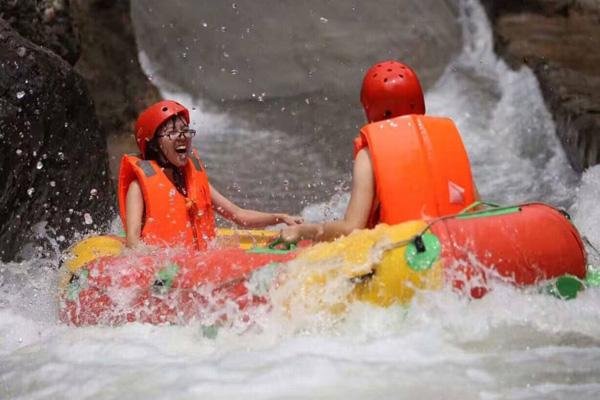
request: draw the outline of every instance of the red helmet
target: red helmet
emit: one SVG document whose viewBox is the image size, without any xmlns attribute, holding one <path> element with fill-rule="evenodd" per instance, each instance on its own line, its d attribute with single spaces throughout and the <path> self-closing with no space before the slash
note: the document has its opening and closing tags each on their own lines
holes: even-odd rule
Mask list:
<svg viewBox="0 0 600 400">
<path fill-rule="evenodd" d="M 425 107 L 423 93 L 417 76 L 411 68 L 397 61 L 390 60 L 377 63 L 367 71 L 363 80 L 361 91 L 361 101 L 368 121 L 373 122 L 409 114 L 425 114 Z"/>
<path fill-rule="evenodd" d="M 138 117 L 135 128 L 135 134 L 137 143 L 142 155 L 145 156 L 146 143 L 153 137 L 157 129 L 166 121 L 174 116 L 181 115 L 188 125 L 190 121 L 189 110 L 177 102 L 169 100 L 163 100 L 152 105 L 143 111 Z"/>
</svg>

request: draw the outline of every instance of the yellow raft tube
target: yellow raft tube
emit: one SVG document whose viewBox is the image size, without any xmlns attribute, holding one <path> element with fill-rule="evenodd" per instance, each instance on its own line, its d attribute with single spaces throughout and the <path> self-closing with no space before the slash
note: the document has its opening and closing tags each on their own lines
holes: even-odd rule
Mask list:
<svg viewBox="0 0 600 400">
<path fill-rule="evenodd" d="M 407 304 L 412 298 L 416 290 L 429 290 L 441 288 L 443 281 L 443 273 L 439 256 L 423 268 L 415 268 L 409 265 L 407 255 L 413 246 L 412 239 L 426 228 L 426 223 L 422 221 L 413 221 L 393 226 L 380 225 L 374 229 L 357 231 L 333 242 L 319 243 L 309 247 L 301 247 L 296 250 L 297 256 L 286 271 L 286 279 L 302 279 L 301 286 L 305 289 L 316 286 L 322 286 L 332 279 L 344 279 L 351 283 L 353 288 L 349 300 L 357 300 L 386 307 L 394 303 Z M 62 269 L 61 288 L 65 288 L 73 275 L 96 258 L 107 256 L 118 256 L 124 249 L 124 240 L 118 236 L 92 236 L 75 244 L 68 250 Z M 217 238 L 217 246 L 238 247 L 243 249 L 266 248 L 277 236 L 277 232 L 261 230 L 236 230 L 219 228 Z M 305 273 L 295 276 L 293 269 L 298 265 Z"/>
</svg>

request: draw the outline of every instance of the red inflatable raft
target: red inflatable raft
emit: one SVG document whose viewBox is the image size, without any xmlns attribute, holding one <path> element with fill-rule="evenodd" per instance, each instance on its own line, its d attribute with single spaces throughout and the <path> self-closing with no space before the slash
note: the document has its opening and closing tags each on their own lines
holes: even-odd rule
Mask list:
<svg viewBox="0 0 600 400">
<path fill-rule="evenodd" d="M 486 280 L 490 277 L 496 277 L 519 286 L 533 285 L 542 281 L 570 275 L 583 280 L 586 275 L 586 256 L 584 246 L 578 231 L 570 222 L 567 214 L 541 203 L 534 203 L 511 207 L 498 207 L 483 211 L 458 215 L 452 218 L 443 219 L 431 225 L 431 232 L 437 236 L 442 244 L 441 256 L 446 270 L 446 279 L 460 290 L 468 280 L 470 285 L 470 295 L 475 298 L 483 296 L 487 290 Z"/>
<path fill-rule="evenodd" d="M 431 221 L 413 221 L 393 226 L 381 225 L 372 230 L 358 231 L 333 243 L 322 243 L 306 250 L 265 252 L 264 247 L 250 249 L 224 248 L 192 253 L 184 251 L 161 250 L 145 255 L 122 255 L 122 244 L 119 239 L 109 238 L 91 243 L 82 242 L 71 251 L 74 256 L 68 266 L 69 272 L 62 287 L 60 317 L 62 321 L 76 325 L 101 324 L 117 324 L 136 321 L 150 323 L 181 323 L 196 319 L 209 324 L 244 315 L 249 306 L 263 304 L 269 300 L 248 289 L 248 279 L 254 271 L 272 263 L 284 263 L 297 257 L 299 267 L 313 265 L 317 275 L 323 266 L 340 265 L 343 274 L 355 284 L 353 298 L 383 306 L 410 301 L 416 289 L 432 290 L 447 284 L 474 298 L 482 297 L 489 289 L 490 279 L 495 278 L 521 286 L 533 285 L 557 278 L 574 277 L 576 284 L 586 276 L 586 258 L 583 244 L 577 231 L 564 214 L 544 204 L 528 204 L 512 207 L 500 207 L 439 218 Z M 384 256 L 374 265 L 369 265 L 371 248 L 384 247 Z M 355 270 L 346 266 L 353 264 L 369 267 Z"/>
<path fill-rule="evenodd" d="M 225 309 L 233 307 L 238 311 L 244 311 L 248 306 L 264 303 L 264 299 L 248 292 L 246 281 L 252 271 L 270 264 L 288 261 L 295 256 L 296 252 L 264 248 L 245 249 L 235 248 L 223 248 L 197 252 L 191 252 L 183 250 L 161 249 L 146 255 L 121 255 L 122 241 L 118 238 L 105 236 L 92 238 L 93 243 L 82 243 L 83 253 L 96 246 L 104 246 L 100 251 L 106 253 L 111 245 L 117 255 L 100 257 L 75 268 L 75 273 L 69 273 L 62 285 L 60 318 L 63 322 L 76 325 L 106 324 L 115 325 L 134 321 L 153 324 L 168 323 L 181 323 L 196 319 L 209 318 L 215 320 Z"/>
</svg>

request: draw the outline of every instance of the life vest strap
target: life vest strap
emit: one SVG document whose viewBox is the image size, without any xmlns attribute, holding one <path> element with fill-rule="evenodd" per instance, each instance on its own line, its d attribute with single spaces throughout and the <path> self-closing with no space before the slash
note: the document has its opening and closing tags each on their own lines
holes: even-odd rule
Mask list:
<svg viewBox="0 0 600 400">
<path fill-rule="evenodd" d="M 157 174 L 156 173 L 149 160 L 140 160 L 137 162 L 137 166 L 144 172 L 145 176 L 149 178 Z"/>
</svg>

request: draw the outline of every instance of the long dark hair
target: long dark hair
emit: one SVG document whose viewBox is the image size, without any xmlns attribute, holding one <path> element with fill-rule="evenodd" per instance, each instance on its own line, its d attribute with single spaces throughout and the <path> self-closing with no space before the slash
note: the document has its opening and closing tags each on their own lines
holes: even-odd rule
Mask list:
<svg viewBox="0 0 600 400">
<path fill-rule="evenodd" d="M 159 136 L 155 135 L 146 143 L 145 159 L 157 162 L 161 166 L 165 167 L 164 162 L 164 158 L 160 149 L 158 141 L 159 141 Z"/>
</svg>

